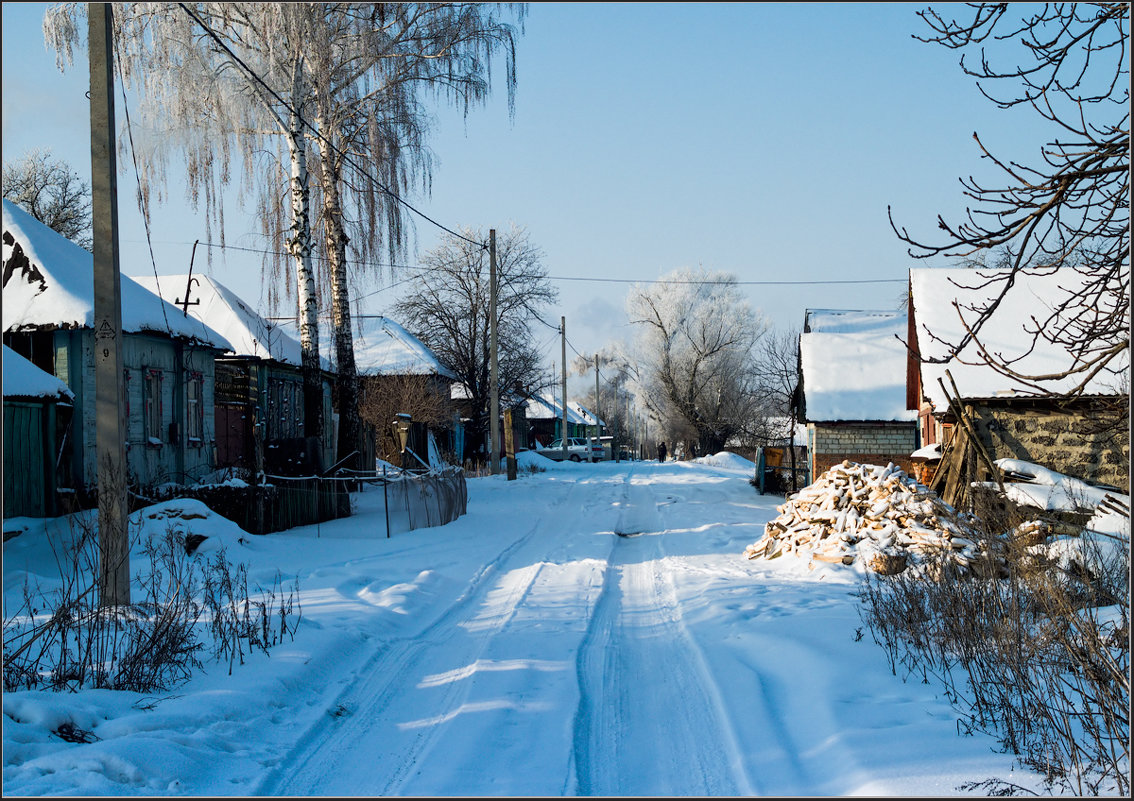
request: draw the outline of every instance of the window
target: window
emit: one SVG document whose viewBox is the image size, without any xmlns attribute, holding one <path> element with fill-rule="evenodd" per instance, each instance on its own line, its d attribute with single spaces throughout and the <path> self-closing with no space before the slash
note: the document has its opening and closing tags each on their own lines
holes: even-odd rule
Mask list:
<svg viewBox="0 0 1134 801">
<path fill-rule="evenodd" d="M 163 418 L 162 399 L 162 387 L 163 375 L 160 369 L 144 368 L 143 373 L 144 378 L 143 391 L 144 435 L 149 445 L 162 445 L 162 422 Z"/>
<path fill-rule="evenodd" d="M 188 375 L 186 386 L 186 436 L 188 444 L 198 447 L 202 444 L 204 433 L 203 373 L 196 371 L 191 371 Z"/>
</svg>

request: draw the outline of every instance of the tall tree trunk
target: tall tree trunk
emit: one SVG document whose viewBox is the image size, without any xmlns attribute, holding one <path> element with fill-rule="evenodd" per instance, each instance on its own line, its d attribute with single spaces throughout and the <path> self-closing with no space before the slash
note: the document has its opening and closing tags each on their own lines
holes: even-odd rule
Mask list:
<svg viewBox="0 0 1134 801">
<path fill-rule="evenodd" d="M 343 213 L 340 198 L 341 157 L 330 147 L 320 143 L 322 167 L 320 177 L 323 201 L 324 232 L 332 295 L 333 338 L 336 356 L 336 409 L 339 415 L 338 453 L 340 460 L 355 451 L 361 452 L 361 423 L 359 411 L 359 386 L 353 346 L 352 320 L 349 305 L 346 247 L 349 241 L 343 223 Z M 318 127 L 331 142 L 338 141 L 325 113 L 319 113 Z M 346 465 L 355 469 L 362 467 L 357 455 Z"/>
<path fill-rule="evenodd" d="M 304 132 L 298 114 L 292 112 L 289 121 L 290 129 L 287 136 L 290 157 L 291 235 L 288 240 L 288 250 L 295 261 L 304 395 L 304 437 L 321 437 L 323 433 L 323 396 L 319 356 L 318 309 L 315 280 L 311 265 L 311 239 L 309 175 L 307 167 Z M 301 70 L 297 62 L 293 87 L 293 109 L 302 95 L 303 84 Z"/>
</svg>

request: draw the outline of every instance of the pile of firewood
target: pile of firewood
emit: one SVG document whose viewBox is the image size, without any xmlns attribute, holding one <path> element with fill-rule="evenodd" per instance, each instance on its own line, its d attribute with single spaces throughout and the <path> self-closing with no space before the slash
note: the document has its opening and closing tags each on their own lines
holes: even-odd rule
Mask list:
<svg viewBox="0 0 1134 801">
<path fill-rule="evenodd" d="M 771 559 L 787 554 L 810 561 L 850 565 L 858 562 L 885 576 L 903 571 L 911 561 L 931 556 L 946 556 L 958 565 L 962 572 L 975 571 L 997 574 L 1006 569 L 1002 555 L 986 551 L 987 546 L 966 518 L 941 500 L 936 494 L 892 464 L 883 467 L 845 461 L 824 473 L 812 484 L 789 497 L 777 510 L 781 515 L 766 524 L 764 537 L 747 547 L 745 557 Z"/>
</svg>

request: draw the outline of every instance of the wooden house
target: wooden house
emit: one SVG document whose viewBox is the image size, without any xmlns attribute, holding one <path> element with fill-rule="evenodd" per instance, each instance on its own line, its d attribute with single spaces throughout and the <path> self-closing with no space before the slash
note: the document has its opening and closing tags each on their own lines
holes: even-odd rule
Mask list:
<svg viewBox="0 0 1134 801">
<path fill-rule="evenodd" d="M 1088 482 L 1109 485 L 1129 493 L 1129 361 L 1094 376 L 1080 396 L 1059 397 L 1078 381 L 1074 376 L 1042 382 L 1043 391 L 990 366 L 972 341 L 954 355 L 950 352 L 976 320 L 976 309 L 999 295 L 1004 272 L 955 268 L 920 268 L 910 270 L 910 297 L 906 337 L 911 345 L 907 363 L 907 408 L 916 413 L 924 445 L 940 445 L 941 457 L 934 485 L 952 503 L 959 501 L 969 483 L 993 478 L 988 464 L 1002 458 L 1024 460 Z M 1017 274 L 1012 288 L 980 331 L 980 344 L 989 352 L 1012 361 L 1013 370 L 1023 375 L 1056 375 L 1073 365 L 1073 356 L 1065 347 L 1027 333 L 1057 305 L 1066 302 L 1084 278 L 1070 267 L 1054 271 L 1023 271 Z"/>
<path fill-rule="evenodd" d="M 225 338 L 125 275 L 121 277 L 121 294 L 128 480 L 137 492 L 163 484 L 193 484 L 214 469 L 213 452 L 215 437 L 213 408 L 214 358 L 231 347 Z M 44 371 L 62 379 L 74 396 L 74 412 L 67 435 L 72 487 L 81 495 L 94 488 L 97 476 L 95 427 L 93 269 L 93 255 L 38 221 L 9 200 L 3 201 L 3 342 Z"/>
<path fill-rule="evenodd" d="M 65 471 L 61 482 L 57 471 L 70 465 L 62 460 L 74 395 L 60 379 L 42 370 L 7 346 L 3 346 L 3 444 L 4 486 L 3 517 L 53 517 L 69 505 L 60 502 L 59 492 L 69 492 L 70 484 Z"/>
<path fill-rule="evenodd" d="M 436 467 L 438 461 L 460 463 L 457 455 L 461 450 L 461 426 L 452 390 L 458 379 L 424 343 L 391 318 L 377 315 L 358 315 L 355 319 L 353 342 L 356 368 L 359 379 L 360 416 L 374 431 L 376 457 L 398 465 L 403 455 L 395 427 L 397 415 L 409 415 L 410 427 L 408 449 L 422 460 L 413 459 L 415 465 Z"/>
<path fill-rule="evenodd" d="M 807 450 L 812 480 L 841 461 L 886 465 L 891 462 L 909 473 L 913 469 L 910 454 L 918 448 L 916 413 L 905 408 L 906 347 L 899 337 L 906 333 L 906 313 L 899 311 L 814 310 L 807 310 L 800 340 L 800 417 L 807 425 Z"/>
<path fill-rule="evenodd" d="M 252 470 L 256 462 L 256 447 L 262 449 L 263 468 L 270 474 L 293 475 L 315 475 L 335 462 L 330 365 L 323 358 L 323 437 L 313 440 L 305 434 L 300 342 L 256 312 L 253 307 L 218 281 L 207 276 L 182 274 L 137 278 L 141 284 L 177 301 L 180 314 L 190 316 L 222 334 L 232 346 L 232 352 L 216 356 L 215 405 L 216 467 Z M 255 442 L 258 425 L 260 442 Z"/>
<path fill-rule="evenodd" d="M 523 406 L 528 428 L 525 446 L 531 449 L 548 446 L 551 442 L 561 438 L 563 431 L 563 422 L 564 408 L 560 398 L 549 392 L 540 392 L 530 397 Z M 569 401 L 567 407 L 567 437 L 586 437 L 588 421 L 580 412 L 576 405 Z"/>
</svg>

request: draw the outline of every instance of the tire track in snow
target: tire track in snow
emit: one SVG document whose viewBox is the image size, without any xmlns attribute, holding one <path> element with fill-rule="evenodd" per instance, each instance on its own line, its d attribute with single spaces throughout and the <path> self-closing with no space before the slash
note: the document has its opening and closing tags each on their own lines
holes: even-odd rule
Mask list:
<svg viewBox="0 0 1134 801">
<path fill-rule="evenodd" d="M 739 795 L 751 792 L 735 737 L 712 677 L 697 646 L 685 631 L 674 588 L 666 573 L 661 530 L 616 540 L 600 597 L 575 664 L 581 697 L 574 728 L 574 764 L 577 795 Z M 661 519 L 649 485 L 635 483 L 630 475 L 624 494 L 626 505 L 651 503 L 654 508 L 629 512 L 635 520 Z"/>
<path fill-rule="evenodd" d="M 571 485 L 566 495 L 475 574 L 465 592 L 420 633 L 387 641 L 359 672 L 355 681 L 336 700 L 326 718 L 313 726 L 279 763 L 279 767 L 258 787 L 257 795 L 396 795 L 427 758 L 432 745 L 448 722 L 460 711 L 470 683 L 461 681 L 429 683 L 426 678 L 446 671 L 451 665 L 475 665 L 493 637 L 508 625 L 544 568 L 544 542 L 559 543 L 578 526 L 575 510 L 583 514 L 595 508 L 592 483 L 582 482 Z M 404 694 L 428 687 L 427 700 L 416 693 L 412 704 Z M 586 502 L 577 500 L 579 494 L 587 495 Z M 410 728 L 406 721 L 418 721 Z"/>
</svg>

